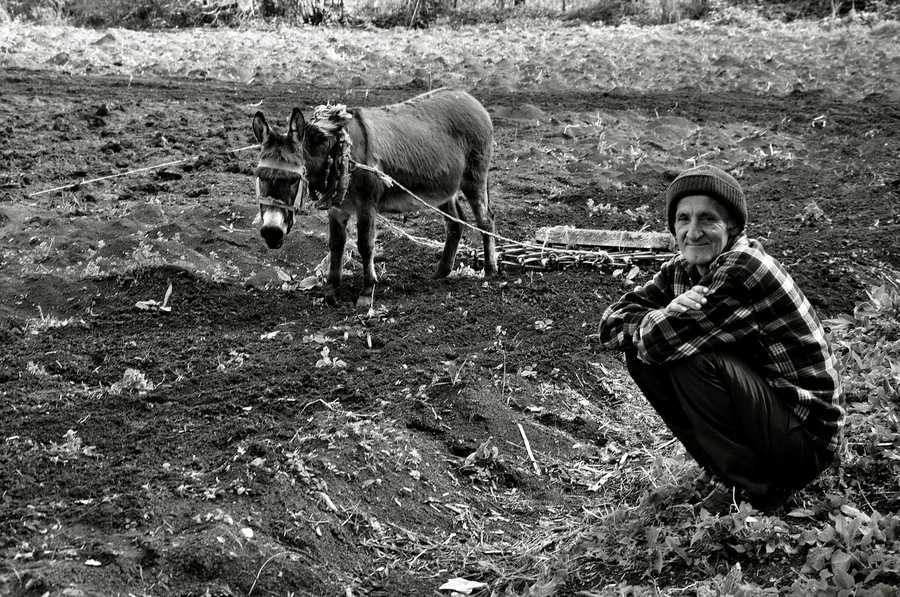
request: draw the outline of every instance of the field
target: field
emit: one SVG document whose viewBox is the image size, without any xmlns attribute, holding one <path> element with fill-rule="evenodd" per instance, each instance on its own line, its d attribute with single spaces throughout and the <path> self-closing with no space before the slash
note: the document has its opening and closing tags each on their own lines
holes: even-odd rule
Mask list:
<svg viewBox="0 0 900 597">
<path fill-rule="evenodd" d="M 471 268 L 471 250 L 462 251 L 459 271 L 446 280 L 432 280 L 444 224 L 428 211 L 388 219 L 380 228 L 379 284 L 372 310 L 358 312 L 352 301 L 362 282 L 352 260 L 338 307 L 322 303 L 316 271 L 326 254 L 324 216 L 312 210 L 278 250 L 270 252 L 259 237 L 252 174 L 256 159 L 250 121 L 257 109 L 281 127 L 295 105 L 309 115 L 318 104 L 377 105 L 399 101 L 442 84 L 466 88 L 489 109 L 496 129 L 491 195 L 501 236 L 527 242 L 545 226 L 665 232 L 661 203 L 666 185 L 680 170 L 697 162 L 718 163 L 738 176 L 750 201 L 749 233 L 786 265 L 824 319 L 852 313 L 874 285 L 900 285 L 900 27 L 895 23 L 772 24 L 748 17 L 641 29 L 529 22 L 418 31 L 320 28 L 143 32 L 0 23 L 0 593 L 18 596 L 209 595 L 381 596 L 450 594 L 443 584 L 459 577 L 476 582 L 473 596 L 656 595 L 895 594 L 900 575 L 897 463 L 898 418 L 874 400 L 853 406 L 845 471 L 830 471 L 800 496 L 797 510 L 779 517 L 748 512 L 702 519 L 681 505 L 678 490 L 696 471 L 626 376 L 620 355 L 601 350 L 595 337 L 599 315 L 624 289 L 653 275 L 655 263 L 530 269 L 507 264 L 500 279 L 487 281 Z"/>
</svg>

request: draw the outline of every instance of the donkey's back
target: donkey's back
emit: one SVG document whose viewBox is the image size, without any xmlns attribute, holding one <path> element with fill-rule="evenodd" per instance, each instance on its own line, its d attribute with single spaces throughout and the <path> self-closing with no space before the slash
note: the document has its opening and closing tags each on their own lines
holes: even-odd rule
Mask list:
<svg viewBox="0 0 900 597">
<path fill-rule="evenodd" d="M 480 102 L 466 92 L 452 89 L 439 89 L 397 104 L 375 108 L 361 108 L 356 111 L 356 119 L 365 136 L 360 145 L 354 136 L 354 158 L 367 165 L 381 170 L 429 204 L 438 206 L 452 201 L 460 190 L 468 198 L 474 196 L 478 187 L 486 189 L 493 146 L 493 129 L 490 117 Z M 374 195 L 378 197 L 377 208 L 379 212 L 401 212 L 422 209 L 423 205 L 401 189 L 389 187 L 379 194 L 376 189 L 361 189 L 344 208 L 348 211 L 354 212 L 353 198 L 366 202 Z M 359 183 L 374 182 L 371 178 L 359 177 Z"/>
</svg>

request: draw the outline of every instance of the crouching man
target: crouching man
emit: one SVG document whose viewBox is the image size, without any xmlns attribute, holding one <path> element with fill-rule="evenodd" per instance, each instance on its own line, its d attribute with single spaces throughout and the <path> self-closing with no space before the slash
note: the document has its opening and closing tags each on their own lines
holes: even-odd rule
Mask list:
<svg viewBox="0 0 900 597">
<path fill-rule="evenodd" d="M 623 295 L 603 313 L 599 335 L 603 346 L 624 351 L 629 373 L 655 410 L 709 478 L 700 507 L 716 513 L 726 513 L 732 505 L 747 501 L 758 510 L 769 512 L 783 507 L 793 492 L 806 486 L 831 464 L 840 444 L 845 415 L 836 361 L 815 311 L 783 266 L 743 233 L 748 216 L 744 193 L 734 177 L 714 166 L 699 166 L 682 172 L 666 190 L 667 227 L 674 236 L 680 253 L 663 265 L 652 281 Z"/>
</svg>

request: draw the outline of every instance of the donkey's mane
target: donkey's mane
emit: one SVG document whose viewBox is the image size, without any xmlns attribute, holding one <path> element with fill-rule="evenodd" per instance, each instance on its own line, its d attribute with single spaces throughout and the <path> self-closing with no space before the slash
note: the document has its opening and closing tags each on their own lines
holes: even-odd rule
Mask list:
<svg viewBox="0 0 900 597">
<path fill-rule="evenodd" d="M 315 107 L 312 124 L 322 132 L 327 135 L 334 136 L 354 117 L 351 113 L 347 111 L 346 105 L 340 104 L 326 104 Z"/>
</svg>

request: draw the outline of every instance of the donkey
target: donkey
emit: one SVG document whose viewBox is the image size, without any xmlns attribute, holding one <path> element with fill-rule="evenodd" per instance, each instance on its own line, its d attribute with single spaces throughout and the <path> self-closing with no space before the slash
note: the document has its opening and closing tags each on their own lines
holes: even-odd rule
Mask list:
<svg viewBox="0 0 900 597">
<path fill-rule="evenodd" d="M 493 147 L 493 128 L 489 114 L 477 100 L 464 91 L 441 88 L 394 105 L 346 110 L 344 106 L 320 106 L 309 123 L 298 108 L 293 109 L 284 136 L 270 128 L 262 111 L 256 113 L 251 124 L 261 148 L 255 176 L 262 225 L 260 233 L 270 249 L 280 249 L 295 220 L 295 212 L 310 195 L 321 209 L 328 208 L 330 264 L 327 279 L 326 299 L 333 305 L 342 275 L 342 262 L 347 236 L 346 226 L 351 215 L 356 215 L 358 251 L 363 265 L 363 287 L 356 303 L 358 307 L 371 307 L 377 278 L 374 266 L 377 214 L 407 212 L 435 206 L 444 214 L 446 241 L 434 277 L 445 277 L 452 271 L 462 232 L 458 195 L 461 191 L 470 205 L 483 240 L 485 277 L 497 275 L 494 215 L 489 202 L 488 173 Z"/>
</svg>

